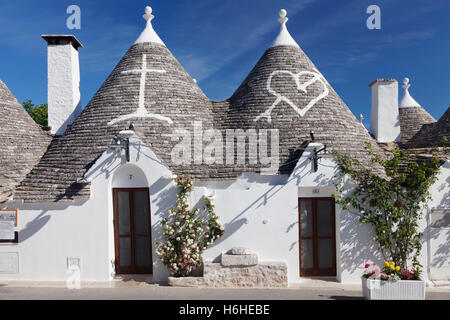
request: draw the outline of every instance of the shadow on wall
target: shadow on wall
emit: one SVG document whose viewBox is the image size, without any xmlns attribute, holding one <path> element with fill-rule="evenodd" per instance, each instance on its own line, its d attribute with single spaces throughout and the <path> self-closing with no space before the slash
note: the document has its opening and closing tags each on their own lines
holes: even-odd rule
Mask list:
<svg viewBox="0 0 450 320">
<path fill-rule="evenodd" d="M 136 142 L 130 142 L 130 147 L 134 148 L 136 151 L 136 156 L 135 161 L 138 162 L 139 162 L 140 159 L 142 155 L 143 156 L 150 160 L 151 160 L 159 165 L 166 167 L 166 165 L 158 159 L 154 153 L 146 154 L 144 148 L 142 147 L 146 145 L 141 141 L 140 140 Z"/>
<path fill-rule="evenodd" d="M 288 233 L 297 225 L 299 225 L 299 221 L 297 221 L 293 223 L 288 226 L 286 230 L 286 233 Z M 299 242 L 301 241 L 297 240 L 293 242 L 292 242 L 289 248 L 289 251 L 292 251 L 295 247 L 295 246 L 299 244 Z M 297 207 L 296 206 L 298 212 L 298 205 Z"/>
<path fill-rule="evenodd" d="M 21 243 L 26 241 L 31 238 L 45 226 L 51 219 L 51 215 L 47 215 L 48 211 L 60 212 L 56 214 L 66 214 L 60 211 L 65 209 L 69 206 L 80 206 L 85 202 L 77 204 L 73 204 L 73 203 L 65 205 L 56 205 L 50 210 L 44 210 L 37 216 L 32 220 L 25 225 L 19 232 L 19 242 Z M 24 210 L 32 210 L 32 208 L 24 208 Z"/>
<path fill-rule="evenodd" d="M 210 249 L 226 241 L 242 227 L 248 220 L 242 216 L 251 209 L 256 209 L 267 205 L 268 200 L 275 194 L 279 192 L 285 185 L 274 185 L 260 195 L 230 221 L 224 224 L 225 232 L 223 236 L 215 241 L 208 249 Z M 168 211 L 176 205 L 176 195 L 178 191 L 175 186 L 163 191 L 159 194 L 157 199 L 151 199 L 152 203 L 155 203 L 159 210 L 153 214 L 160 217 L 160 219 L 169 217 Z M 161 242 L 164 238 L 162 227 L 159 221 L 152 226 L 153 237 L 156 242 Z M 163 190 L 167 185 L 167 180 L 160 179 L 149 188 L 153 191 L 158 190 Z M 204 195 L 195 203 L 191 203 L 191 210 L 199 208 L 201 213 L 204 213 Z M 220 255 L 213 260 L 215 261 L 220 258 Z M 220 218 L 221 213 L 216 211 L 216 212 Z"/>
<path fill-rule="evenodd" d="M 341 211 L 340 218 L 341 229 L 340 232 L 341 258 L 341 264 L 342 270 L 353 273 L 358 269 L 364 268 L 365 263 L 377 263 L 380 267 L 380 263 L 383 259 L 379 251 L 371 225 L 367 224 L 363 224 L 359 221 L 360 217 L 358 214 L 347 211 Z"/>
<path fill-rule="evenodd" d="M 322 173 L 313 173 L 313 163 L 310 159 L 309 161 L 304 161 L 292 174 L 288 182 L 295 180 L 297 185 L 300 186 L 303 179 L 308 176 L 312 174 L 316 175 L 313 180 L 314 184 L 314 187 L 326 187 L 333 186 L 337 181 L 334 175 L 326 175 Z M 336 171 L 338 167 L 335 165 L 329 165 L 319 162 L 319 167 L 332 168 Z"/>
<path fill-rule="evenodd" d="M 450 176 L 445 180 L 447 181 L 443 182 L 439 189 L 439 191 L 443 191 L 446 187 L 448 191 L 444 194 L 440 203 L 438 206 L 438 208 L 446 208 L 446 209 L 450 208 L 450 190 L 448 190 L 448 189 L 450 185 Z"/>
<path fill-rule="evenodd" d="M 266 206 L 268 204 L 268 200 L 283 189 L 287 184 L 282 185 L 274 185 L 270 186 L 269 190 L 265 191 L 259 196 L 250 204 L 244 209 L 240 212 L 229 222 L 224 225 L 225 231 L 224 235 L 211 246 L 212 247 L 221 243 L 222 243 L 228 239 L 242 227 L 247 221 L 247 219 L 242 217 L 246 214 L 245 213 L 252 209 L 257 210 L 258 208 Z M 220 216 L 220 212 L 216 213 L 221 217 Z"/>
<path fill-rule="evenodd" d="M 123 164 L 127 162 L 121 156 L 121 164 L 117 163 L 114 167 L 113 165 L 118 154 L 120 154 L 120 151 L 110 148 L 107 149 L 108 156 L 105 160 L 98 164 L 96 162 L 99 158 L 95 159 L 88 169 L 84 177 L 87 180 L 91 181 L 100 176 L 104 174 L 106 179 L 110 178 L 112 172 Z M 90 167 L 96 165 L 93 169 Z"/>
<path fill-rule="evenodd" d="M 247 219 L 243 218 L 235 220 L 234 220 L 224 225 L 225 231 L 223 236 L 217 240 L 210 246 L 207 248 L 212 248 L 222 243 L 228 239 L 235 233 L 246 223 Z M 219 255 L 213 259 L 213 262 L 220 262 L 221 260 L 221 255 Z"/>
<path fill-rule="evenodd" d="M 150 187 L 150 200 L 152 204 L 158 208 L 158 210 L 152 214 L 156 217 L 158 217 L 158 221 L 156 223 L 152 223 L 152 237 L 154 241 L 153 246 L 153 270 L 164 270 L 159 277 L 163 279 L 169 275 L 169 272 L 159 257 L 156 253 L 156 243 L 163 242 L 164 240 L 164 236 L 163 229 L 161 224 L 161 220 L 169 217 L 168 210 L 175 206 L 176 200 L 177 188 L 174 186 L 163 191 L 161 191 L 169 185 L 173 181 L 166 179 L 160 178 L 154 183 Z M 159 191 L 158 197 L 152 197 L 152 194 L 158 193 Z"/>
<path fill-rule="evenodd" d="M 19 242 L 25 242 L 45 226 L 49 221 L 51 217 L 45 214 L 49 211 L 48 210 L 44 210 L 35 218 L 31 221 L 27 223 L 23 229 L 19 231 Z"/>
<path fill-rule="evenodd" d="M 435 244 L 439 240 L 439 246 L 433 251 L 429 253 L 431 258 L 430 265 L 431 268 L 439 268 L 447 266 L 450 260 L 450 217 L 448 217 L 449 213 L 445 211 L 445 216 L 441 216 L 435 221 L 432 217 L 427 221 L 431 220 L 431 224 L 428 223 L 425 231 L 424 232 L 423 242 L 425 242 L 428 234 L 429 243 Z M 433 210 L 450 210 L 450 190 L 443 195 L 443 196 L 439 204 L 434 208 L 429 211 L 429 214 L 433 215 Z M 450 186 L 450 178 L 449 176 L 440 188 L 440 192 L 444 188 Z"/>
<path fill-rule="evenodd" d="M 269 189 L 256 198 L 256 199 L 240 212 L 229 222 L 224 225 L 225 229 L 225 234 L 210 247 L 213 247 L 227 240 L 235 233 L 246 223 L 247 219 L 242 217 L 251 209 L 256 210 L 261 207 L 267 206 L 270 199 L 276 194 L 283 190 L 290 182 L 295 181 L 298 185 L 303 178 L 311 173 L 312 167 L 312 162 L 305 161 L 290 177 L 281 179 L 276 181 L 276 184 L 271 185 Z M 327 186 L 334 185 L 334 175 L 330 178 L 323 174 L 319 174 L 314 178 L 314 182 L 319 186 Z M 287 227 L 285 232 L 287 233 L 291 232 L 298 222 L 298 220 Z M 292 251 L 298 243 L 298 240 L 290 244 L 289 251 Z M 321 165 L 332 168 L 336 168 L 336 166 Z M 297 197 L 297 193 L 292 196 Z M 220 256 L 215 258 L 220 259 Z M 249 177 L 250 182 L 251 177 Z"/>
<path fill-rule="evenodd" d="M 437 241 L 438 237 L 440 243 L 438 248 L 430 253 L 431 255 L 430 267 L 435 268 L 447 267 L 450 260 L 449 256 L 450 254 L 450 228 L 443 229 L 445 228 L 434 228 L 429 225 L 429 228 L 424 234 L 428 231 L 431 243 L 433 240 Z"/>
</svg>

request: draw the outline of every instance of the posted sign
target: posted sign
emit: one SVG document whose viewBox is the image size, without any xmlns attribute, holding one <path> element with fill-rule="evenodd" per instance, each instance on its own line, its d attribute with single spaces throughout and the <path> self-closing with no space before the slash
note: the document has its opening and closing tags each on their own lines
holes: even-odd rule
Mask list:
<svg viewBox="0 0 450 320">
<path fill-rule="evenodd" d="M 15 238 L 15 233 L 14 229 L 17 225 L 17 218 L 18 210 L 14 209 L 1 209 L 0 212 L 0 240 L 14 240 Z"/>
</svg>

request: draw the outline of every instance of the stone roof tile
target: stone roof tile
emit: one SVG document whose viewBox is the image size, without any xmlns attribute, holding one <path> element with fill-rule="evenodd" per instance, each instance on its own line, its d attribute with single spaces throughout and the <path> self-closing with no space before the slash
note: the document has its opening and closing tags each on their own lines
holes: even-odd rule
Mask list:
<svg viewBox="0 0 450 320">
<path fill-rule="evenodd" d="M 0 78 L 0 127 L 2 131 L 0 139 L 0 148 L 2 151 L 0 154 L 0 202 L 10 199 L 16 187 L 25 177 L 28 172 L 36 165 L 46 149 L 51 140 L 51 136 L 40 128 L 28 114 L 22 106 L 13 95 L 2 80 Z"/>
</svg>

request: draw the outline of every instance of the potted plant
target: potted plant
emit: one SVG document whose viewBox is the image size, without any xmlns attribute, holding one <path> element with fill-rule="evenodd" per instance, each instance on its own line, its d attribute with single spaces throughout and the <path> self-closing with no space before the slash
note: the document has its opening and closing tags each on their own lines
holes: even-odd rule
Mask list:
<svg viewBox="0 0 450 320">
<path fill-rule="evenodd" d="M 361 223 L 367 223 L 373 226 L 375 240 L 378 245 L 379 251 L 386 261 L 381 269 L 375 265 L 366 265 L 366 271 L 362 277 L 363 295 L 368 299 L 425 299 L 425 282 L 421 280 L 421 266 L 419 258 L 422 247 L 421 239 L 423 234 L 420 227 L 423 211 L 431 197 L 429 188 L 435 181 L 440 168 L 438 147 L 429 151 L 430 157 L 419 159 L 414 152 L 408 152 L 397 147 L 390 150 L 387 157 L 383 158 L 372 150 L 370 143 L 366 143 L 366 149 L 369 153 L 373 164 L 371 168 L 363 167 L 359 161 L 334 152 L 339 169 L 335 186 L 337 191 L 333 196 L 342 207 L 343 211 L 358 215 Z M 349 189 L 349 185 L 355 186 Z"/>
</svg>

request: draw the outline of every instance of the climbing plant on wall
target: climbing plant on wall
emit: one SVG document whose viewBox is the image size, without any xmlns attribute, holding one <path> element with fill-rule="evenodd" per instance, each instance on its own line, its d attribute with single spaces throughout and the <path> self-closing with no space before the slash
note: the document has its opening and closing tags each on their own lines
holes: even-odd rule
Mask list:
<svg viewBox="0 0 450 320">
<path fill-rule="evenodd" d="M 177 202 L 175 207 L 169 210 L 169 218 L 162 219 L 162 224 L 165 240 L 157 245 L 157 253 L 164 264 L 170 271 L 173 276 L 178 277 L 182 277 L 189 276 L 195 268 L 201 266 L 203 262 L 202 253 L 219 238 L 224 234 L 224 228 L 218 222 L 218 217 L 214 211 L 214 206 L 210 198 L 204 197 L 204 208 L 201 213 L 199 208 L 191 210 L 189 207 L 189 196 L 193 188 L 192 179 L 187 175 L 181 175 L 174 180 L 179 190 L 177 197 Z"/>
<path fill-rule="evenodd" d="M 422 246 L 421 241 L 422 235 L 419 224 L 423 210 L 431 197 L 429 189 L 436 179 L 440 166 L 438 147 L 428 151 L 429 156 L 421 158 L 414 152 L 403 150 L 397 147 L 390 150 L 386 160 L 381 157 L 373 151 L 370 143 L 366 143 L 366 149 L 369 153 L 374 166 L 379 165 L 384 169 L 385 175 L 373 172 L 370 168 L 362 167 L 359 161 L 334 151 L 339 170 L 336 187 L 337 192 L 334 196 L 338 204 L 342 205 L 343 210 L 351 209 L 358 212 L 361 222 L 371 224 L 374 228 L 377 243 L 385 260 L 394 261 L 403 270 L 408 270 L 408 263 L 412 263 L 412 268 L 416 274 L 420 275 L 421 266 L 418 259 Z M 349 191 L 344 178 L 348 176 L 355 185 L 354 189 Z"/>
</svg>

